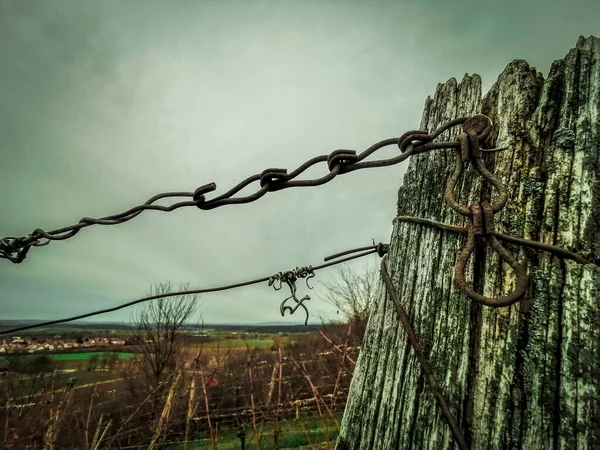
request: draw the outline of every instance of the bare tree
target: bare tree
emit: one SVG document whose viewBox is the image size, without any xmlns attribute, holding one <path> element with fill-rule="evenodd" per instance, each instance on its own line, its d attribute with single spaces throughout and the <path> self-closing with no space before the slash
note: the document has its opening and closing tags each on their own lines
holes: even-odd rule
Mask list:
<svg viewBox="0 0 600 450">
<path fill-rule="evenodd" d="M 362 270 L 354 270 L 346 264 L 335 266 L 336 276 L 332 281 L 323 283 L 327 290 L 323 298 L 323 300 L 333 306 L 350 321 L 365 325 L 376 293 L 379 277 L 378 268 L 376 264 L 368 264 L 364 266 Z"/>
<path fill-rule="evenodd" d="M 144 376 L 152 385 L 156 385 L 162 381 L 165 375 L 171 372 L 187 355 L 186 347 L 187 341 L 186 336 L 183 332 L 187 321 L 192 318 L 198 307 L 198 294 L 192 294 L 155 300 L 147 303 L 144 307 L 132 321 L 133 328 L 131 338 L 140 345 L 140 350 L 132 361 L 140 375 Z M 171 283 L 162 283 L 152 287 L 147 295 L 157 295 L 174 292 Z M 183 285 L 179 290 L 187 290 L 189 286 Z"/>
</svg>

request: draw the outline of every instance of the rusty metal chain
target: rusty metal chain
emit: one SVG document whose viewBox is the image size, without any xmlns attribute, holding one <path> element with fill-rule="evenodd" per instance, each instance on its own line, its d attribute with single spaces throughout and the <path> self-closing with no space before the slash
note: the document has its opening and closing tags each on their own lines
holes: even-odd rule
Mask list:
<svg viewBox="0 0 600 450">
<path fill-rule="evenodd" d="M 250 203 L 259 199 L 267 193 L 295 187 L 306 187 L 324 185 L 339 175 L 363 169 L 390 166 L 403 162 L 411 156 L 437 149 L 461 148 L 461 141 L 439 142 L 432 142 L 449 128 L 465 123 L 469 118 L 459 118 L 445 124 L 430 134 L 424 131 L 416 130 L 409 131 L 398 138 L 385 139 L 374 144 L 358 155 L 354 150 L 339 149 L 329 154 L 316 157 L 309 160 L 296 169 L 288 173 L 287 169 L 269 168 L 258 174 L 250 176 L 226 192 L 211 199 L 206 199 L 206 194 L 216 190 L 216 183 L 205 184 L 192 192 L 169 192 L 156 195 L 144 203 L 121 213 L 97 219 L 86 216 L 73 225 L 49 231 L 38 228 L 26 237 L 7 237 L 0 239 L 0 257 L 17 264 L 24 260 L 30 248 L 47 245 L 51 241 L 63 240 L 73 237 L 82 229 L 94 225 L 114 225 L 126 222 L 136 217 L 144 211 L 151 210 L 169 212 L 184 207 L 194 206 L 202 210 L 214 209 L 225 205 Z M 379 149 L 396 144 L 400 150 L 400 154 L 391 158 L 368 161 L 363 161 Z M 326 163 L 328 173 L 320 178 L 303 180 L 297 179 L 303 172 L 316 165 Z M 186 197 L 191 199 L 174 203 L 169 206 L 155 205 L 158 200 L 175 197 Z M 258 183 L 258 189 L 254 194 L 243 196 L 236 196 L 239 192 L 253 183 Z M 480 149 L 484 151 L 496 151 L 499 149 Z"/>
</svg>

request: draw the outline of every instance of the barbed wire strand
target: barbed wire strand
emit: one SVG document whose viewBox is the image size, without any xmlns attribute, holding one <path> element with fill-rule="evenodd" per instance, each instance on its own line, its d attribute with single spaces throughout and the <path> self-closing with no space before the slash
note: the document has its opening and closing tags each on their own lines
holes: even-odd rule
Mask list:
<svg viewBox="0 0 600 450">
<path fill-rule="evenodd" d="M 163 298 L 186 295 L 201 294 L 223 291 L 252 285 L 267 282 L 272 278 L 272 275 L 251 280 L 212 288 L 187 290 L 148 296 L 115 306 L 61 319 L 46 321 L 36 324 L 32 324 L 1 330 L 0 335 L 5 335 L 15 333 L 21 331 L 69 322 L 112 312 L 116 311 L 142 303 Z M 323 269 L 338 264 L 380 252 L 385 248 L 385 244 L 379 244 L 369 247 L 362 247 L 344 252 L 346 254 L 367 248 L 371 248 L 371 250 L 356 254 L 351 256 L 312 267 L 313 271 Z"/>
</svg>

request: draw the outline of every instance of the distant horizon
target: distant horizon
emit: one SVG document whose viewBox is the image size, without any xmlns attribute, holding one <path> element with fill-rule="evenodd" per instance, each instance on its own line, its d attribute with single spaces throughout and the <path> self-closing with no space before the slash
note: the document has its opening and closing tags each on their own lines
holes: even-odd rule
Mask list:
<svg viewBox="0 0 600 450">
<path fill-rule="evenodd" d="M 227 325 L 237 326 L 238 325 L 243 326 L 250 325 L 257 326 L 261 325 L 266 326 L 272 325 L 281 326 L 304 326 L 304 322 L 292 323 L 294 322 L 276 321 L 270 321 L 266 322 L 187 322 L 185 324 L 195 324 L 207 326 L 214 325 L 218 325 L 222 326 Z M 105 325 L 127 324 L 131 322 L 123 321 L 94 321 L 78 320 L 70 322 L 48 325 L 46 326 L 61 326 L 71 324 L 82 324 Z M 4 324 L 33 324 L 45 322 L 47 320 L 29 319 L 0 319 L 0 327 Z M 323 322 L 311 322 L 310 319 L 308 325 L 317 325 Z M 337 323 L 333 321 L 329 323 Z"/>
</svg>

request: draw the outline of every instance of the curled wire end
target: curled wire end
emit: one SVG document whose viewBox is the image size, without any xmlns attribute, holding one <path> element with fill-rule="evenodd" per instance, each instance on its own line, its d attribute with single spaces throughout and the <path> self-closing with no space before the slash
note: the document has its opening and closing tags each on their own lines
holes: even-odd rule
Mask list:
<svg viewBox="0 0 600 450">
<path fill-rule="evenodd" d="M 202 205 L 205 201 L 205 194 L 216 190 L 216 183 L 212 182 L 205 185 L 198 187 L 193 194 L 193 201 L 196 202 L 196 205 L 200 210 Z"/>
<path fill-rule="evenodd" d="M 294 297 L 289 297 L 281 303 L 280 308 L 281 316 L 284 317 L 285 311 L 289 311 L 290 315 L 293 315 L 299 307 L 303 308 L 306 314 L 305 321 L 305 325 L 306 327 L 308 322 L 309 316 L 309 312 L 303 302 L 307 300 L 311 300 L 309 296 L 305 296 L 300 300 L 294 299 L 297 303 L 293 309 L 290 305 L 285 305 L 286 301 Z"/>
<path fill-rule="evenodd" d="M 412 130 L 403 134 L 398 140 L 397 144 L 402 153 L 404 153 L 412 147 L 417 146 L 423 145 L 432 141 L 434 139 L 426 131 L 422 130 Z"/>
<path fill-rule="evenodd" d="M 315 275 L 316 274 L 312 271 L 312 267 L 310 266 L 309 265 L 310 270 L 310 274 L 306 277 L 306 284 L 309 289 L 313 289 L 312 285 L 311 287 L 310 285 L 308 281 L 309 281 L 309 279 L 314 277 Z"/>
<path fill-rule="evenodd" d="M 389 249 L 389 244 L 384 244 L 380 242 L 376 244 L 374 238 L 372 238 L 373 247 L 377 253 L 380 258 L 382 258 L 388 253 Z"/>
<path fill-rule="evenodd" d="M 477 114 L 473 116 L 466 119 L 463 124 L 463 128 L 464 132 L 469 133 L 475 133 L 478 137 L 481 140 L 485 139 L 489 134 L 492 128 L 492 120 L 487 116 L 483 114 Z"/>
<path fill-rule="evenodd" d="M 336 259 L 349 254 L 354 253 L 365 251 L 375 251 L 381 256 L 387 252 L 386 248 L 390 248 L 388 244 L 378 243 L 380 244 L 375 244 L 373 239 L 373 245 L 353 249 L 331 255 L 324 258 L 325 262 Z"/>
<path fill-rule="evenodd" d="M 295 278 L 305 278 L 306 280 L 305 279 L 306 284 L 309 289 L 313 289 L 308 282 L 309 279 L 314 277 L 315 275 L 314 271 L 311 265 L 308 266 L 298 267 L 293 271 Z"/>
<path fill-rule="evenodd" d="M 268 282 L 268 285 L 273 287 L 276 291 L 279 291 L 282 287 L 282 282 L 283 274 L 284 273 L 280 272 L 279 273 L 272 276 L 271 277 Z M 274 283 L 279 283 L 277 284 Z"/>
</svg>

